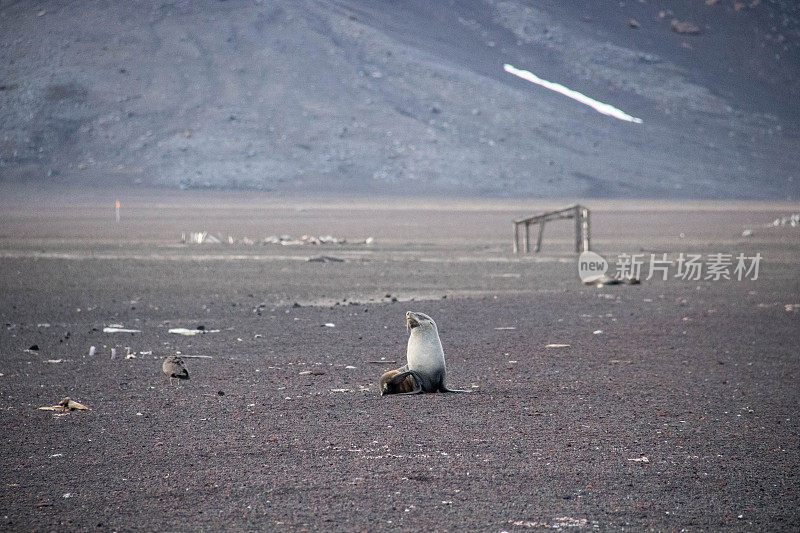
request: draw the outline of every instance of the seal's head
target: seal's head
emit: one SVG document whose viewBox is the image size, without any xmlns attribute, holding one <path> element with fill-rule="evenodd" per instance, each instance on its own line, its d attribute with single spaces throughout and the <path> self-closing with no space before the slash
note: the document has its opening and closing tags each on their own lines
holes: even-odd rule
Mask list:
<svg viewBox="0 0 800 533">
<path fill-rule="evenodd" d="M 396 375 L 399 371 L 393 370 L 385 373 L 381 376 L 380 382 L 379 387 L 380 385 L 380 393 L 382 397 L 387 394 L 391 394 L 390 386 L 388 382 Z"/>
<path fill-rule="evenodd" d="M 415 330 L 423 332 L 429 330 L 437 331 L 437 326 L 431 317 L 423 313 L 408 311 L 406 314 L 406 320 L 407 330 L 413 333 Z"/>
</svg>

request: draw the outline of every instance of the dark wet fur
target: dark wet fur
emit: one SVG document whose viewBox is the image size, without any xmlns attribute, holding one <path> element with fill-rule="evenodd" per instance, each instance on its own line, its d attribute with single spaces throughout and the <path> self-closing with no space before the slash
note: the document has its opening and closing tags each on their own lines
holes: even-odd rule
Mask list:
<svg viewBox="0 0 800 533">
<path fill-rule="evenodd" d="M 443 372 L 432 375 L 424 375 L 417 371 L 409 370 L 407 365 L 395 370 L 399 373 L 389 382 L 396 381 L 398 383 L 410 376 L 414 381 L 417 386 L 417 390 L 405 394 L 429 393 L 442 392 L 463 392 L 468 393 L 473 392 L 468 390 L 450 389 L 445 385 L 445 373 Z"/>
</svg>

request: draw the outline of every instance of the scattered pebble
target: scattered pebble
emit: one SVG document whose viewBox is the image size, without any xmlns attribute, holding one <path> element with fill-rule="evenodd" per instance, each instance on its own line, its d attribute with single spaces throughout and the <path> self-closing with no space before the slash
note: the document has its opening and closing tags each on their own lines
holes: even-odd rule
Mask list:
<svg viewBox="0 0 800 533">
<path fill-rule="evenodd" d="M 671 28 L 675 33 L 692 35 L 700 33 L 700 28 L 694 24 L 690 22 L 686 21 L 680 21 L 677 19 L 673 19 L 671 22 Z"/>
</svg>

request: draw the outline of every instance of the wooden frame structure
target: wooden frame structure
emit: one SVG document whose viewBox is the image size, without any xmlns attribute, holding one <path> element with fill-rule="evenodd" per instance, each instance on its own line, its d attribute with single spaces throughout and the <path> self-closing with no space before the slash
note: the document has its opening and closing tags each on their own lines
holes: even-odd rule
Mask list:
<svg viewBox="0 0 800 533">
<path fill-rule="evenodd" d="M 538 224 L 538 234 L 534 252 L 539 252 L 541 248 L 545 223 L 553 220 L 566 219 L 574 219 L 575 235 L 575 250 L 577 254 L 590 249 L 590 209 L 577 204 L 556 211 L 552 211 L 526 218 L 513 221 L 514 227 L 514 238 L 513 249 L 515 254 L 520 254 L 520 228 L 524 228 L 523 237 L 523 253 L 530 253 L 530 226 Z"/>
</svg>

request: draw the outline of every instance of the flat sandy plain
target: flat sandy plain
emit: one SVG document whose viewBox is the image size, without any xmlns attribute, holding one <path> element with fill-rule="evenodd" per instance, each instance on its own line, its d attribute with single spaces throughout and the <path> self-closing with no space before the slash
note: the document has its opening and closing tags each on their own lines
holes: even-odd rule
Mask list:
<svg viewBox="0 0 800 533">
<path fill-rule="evenodd" d="M 765 228 L 776 217 L 799 211 L 797 204 L 586 202 L 593 211 L 593 249 L 613 261 L 618 253 L 762 253 L 758 280 L 722 281 L 648 280 L 638 286 L 586 287 L 579 284 L 568 221 L 548 227 L 543 253 L 517 258 L 511 252 L 511 220 L 563 202 L 388 199 L 289 199 L 243 193 L 146 191 L 78 192 L 5 189 L 0 197 L 0 426 L 0 530 L 424 530 L 529 531 L 556 528 L 584 530 L 790 530 L 800 528 L 800 386 L 800 266 L 800 228 Z M 404 364 L 406 335 L 404 312 L 425 311 L 437 321 L 447 357 L 449 384 L 475 393 L 380 398 L 376 383 L 381 372 Z M 349 244 L 295 247 L 258 244 L 272 234 L 328 234 L 349 239 Z M 177 352 L 212 357 L 188 359 L 191 381 L 171 385 L 159 369 L 162 357 Z M 183 245 L 180 232 L 198 230 L 251 239 L 257 244 Z M 68 395 L 92 409 L 59 416 L 40 409 Z M 216 331 L 194 336 L 170 335 L 168 328 L 201 326 Z M 102 333 L 109 323 L 142 330 L 135 334 Z M 114 222 L 114 199 L 122 201 L 121 223 Z M 344 262 L 307 262 L 323 254 Z M 354 242 L 372 236 L 372 246 Z"/>
</svg>

